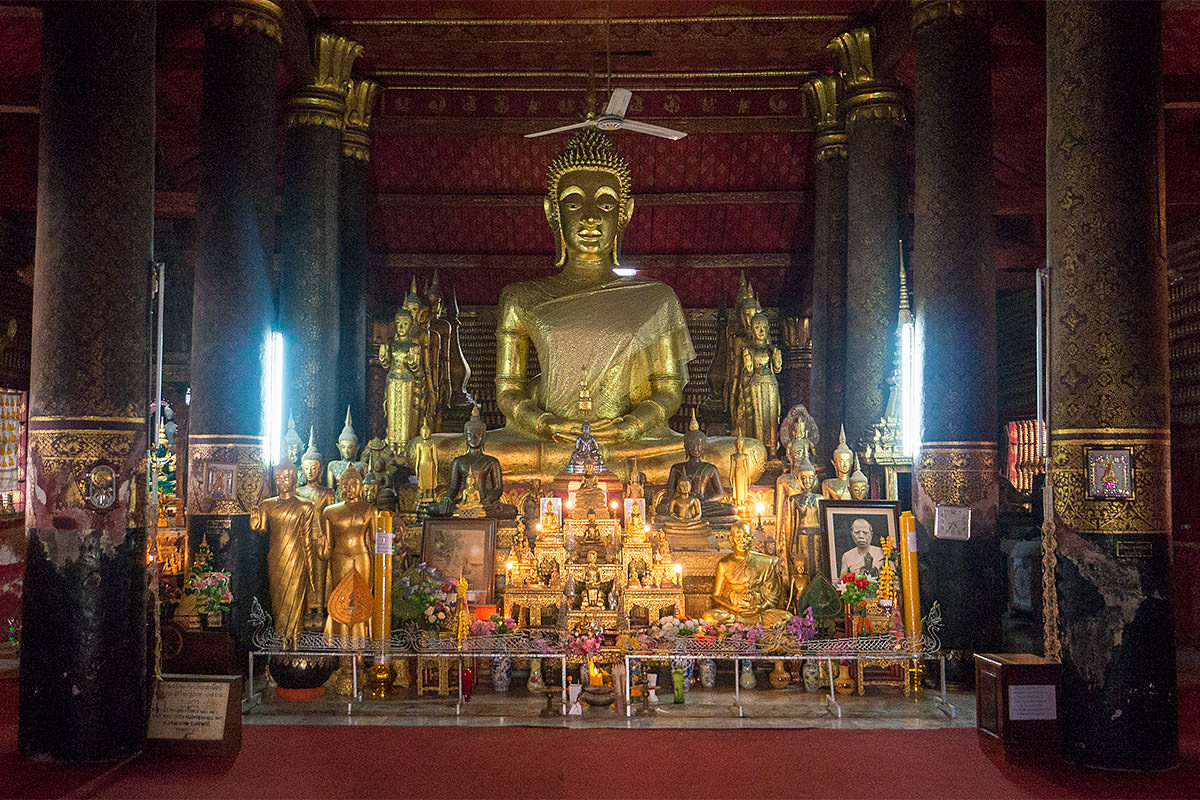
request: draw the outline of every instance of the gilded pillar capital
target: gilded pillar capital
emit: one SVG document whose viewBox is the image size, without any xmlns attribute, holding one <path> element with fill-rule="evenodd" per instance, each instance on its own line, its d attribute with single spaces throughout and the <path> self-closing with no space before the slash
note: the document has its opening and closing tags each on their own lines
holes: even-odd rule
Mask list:
<svg viewBox="0 0 1200 800">
<path fill-rule="evenodd" d="M 281 26 L 282 12 L 278 4 L 269 0 L 228 0 L 210 7 L 207 14 L 206 24 L 208 28 L 261 34 L 282 44 Z"/>
<path fill-rule="evenodd" d="M 872 119 L 889 120 L 899 125 L 905 125 L 908 121 L 907 99 L 903 88 L 893 79 L 878 76 L 873 62 L 871 29 L 867 28 L 857 28 L 833 38 L 826 48 L 837 57 L 841 69 L 845 92 L 844 109 L 847 130 L 852 129 L 857 122 Z"/>
<path fill-rule="evenodd" d="M 912 0 L 912 9 L 911 28 L 914 32 L 931 23 L 944 20 L 951 20 L 969 22 L 985 25 L 989 22 L 988 10 L 985 3 L 968 0 Z"/>
<path fill-rule="evenodd" d="M 366 80 L 351 80 L 347 93 L 342 146 L 344 156 L 366 161 L 370 161 L 369 146 L 369 127 L 379 93 L 379 84 Z"/>
<path fill-rule="evenodd" d="M 312 82 L 289 101 L 284 123 L 288 126 L 323 125 L 343 130 L 345 122 L 346 96 L 349 86 L 350 71 L 354 61 L 363 53 L 363 46 L 344 37 L 325 33 L 314 36 L 313 49 L 314 77 Z"/>
<path fill-rule="evenodd" d="M 846 134 L 844 122 L 839 115 L 839 103 L 842 91 L 839 77 L 832 75 L 825 75 L 811 79 L 802 86 L 816 124 L 815 157 L 817 161 L 846 157 Z"/>
</svg>

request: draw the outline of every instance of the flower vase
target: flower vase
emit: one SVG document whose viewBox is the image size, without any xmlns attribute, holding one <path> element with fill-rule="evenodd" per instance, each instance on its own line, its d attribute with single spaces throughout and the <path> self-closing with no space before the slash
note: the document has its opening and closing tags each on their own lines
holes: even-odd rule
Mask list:
<svg viewBox="0 0 1200 800">
<path fill-rule="evenodd" d="M 769 676 L 770 685 L 776 689 L 782 689 L 788 686 L 791 680 L 791 676 L 785 668 L 782 660 L 776 660 L 772 671 Z"/>
<path fill-rule="evenodd" d="M 716 660 L 709 658 L 699 660 L 699 679 L 702 686 L 707 689 L 715 688 L 716 684 L 717 669 Z"/>
<path fill-rule="evenodd" d="M 510 656 L 506 655 L 498 655 L 491 658 L 490 662 L 491 678 L 494 691 L 501 693 L 509 691 L 512 675 L 512 660 Z"/>
<path fill-rule="evenodd" d="M 690 686 L 694 679 L 694 668 L 695 670 L 694 660 L 689 658 L 671 658 L 671 665 L 672 670 L 678 669 L 683 671 L 683 684 L 685 692 L 690 691 Z"/>
<path fill-rule="evenodd" d="M 834 688 L 837 694 L 848 695 L 852 693 L 854 689 L 854 680 L 851 676 L 849 670 L 849 665 L 841 662 L 838 666 L 838 673 L 834 681 Z"/>
<path fill-rule="evenodd" d="M 753 689 L 757 687 L 757 679 L 754 673 L 752 660 L 744 659 L 740 661 L 741 667 L 739 682 L 742 689 Z"/>
<path fill-rule="evenodd" d="M 821 690 L 821 663 L 815 659 L 806 659 L 803 664 L 802 672 L 803 684 L 806 691 L 812 693 L 819 693 Z"/>
<path fill-rule="evenodd" d="M 537 658 L 530 658 L 529 676 L 526 685 L 529 692 L 534 692 L 541 691 L 544 686 L 541 667 L 541 661 Z"/>
<path fill-rule="evenodd" d="M 218 611 L 216 612 L 199 612 L 199 618 L 201 629 L 206 631 L 213 630 L 217 630 L 223 627 L 224 612 Z"/>
<path fill-rule="evenodd" d="M 858 617 L 857 619 L 856 634 L 861 637 L 870 635 L 870 626 L 865 603 L 860 604 Z"/>
<path fill-rule="evenodd" d="M 679 668 L 673 668 L 671 672 L 673 689 L 673 700 L 675 704 L 683 704 L 685 701 L 685 689 L 684 670 Z"/>
</svg>

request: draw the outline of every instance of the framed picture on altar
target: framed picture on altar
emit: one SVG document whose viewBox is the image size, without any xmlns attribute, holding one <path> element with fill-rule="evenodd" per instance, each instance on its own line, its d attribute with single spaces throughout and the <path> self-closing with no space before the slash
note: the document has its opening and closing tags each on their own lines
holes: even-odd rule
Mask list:
<svg viewBox="0 0 1200 800">
<path fill-rule="evenodd" d="M 463 577 L 468 583 L 467 601 L 474 604 L 491 605 L 495 603 L 495 569 L 494 558 L 497 520 L 476 518 L 464 519 L 425 519 L 422 533 L 421 560 L 448 578 Z"/>
<path fill-rule="evenodd" d="M 646 522 L 646 510 L 644 498 L 624 498 L 623 521 L 624 525 L 628 525 L 635 508 L 643 523 L 644 526 Z"/>
<path fill-rule="evenodd" d="M 898 502 L 882 500 L 831 500 L 821 499 L 820 506 L 822 532 L 828 544 L 830 562 L 830 578 L 836 587 L 846 572 L 859 572 L 877 576 L 883 560 L 881 545 L 884 538 L 890 536 L 894 543 L 898 543 Z"/>
</svg>

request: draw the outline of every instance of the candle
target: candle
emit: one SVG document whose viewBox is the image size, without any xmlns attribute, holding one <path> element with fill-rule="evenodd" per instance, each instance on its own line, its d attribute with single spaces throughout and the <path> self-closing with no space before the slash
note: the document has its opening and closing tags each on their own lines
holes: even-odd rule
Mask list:
<svg viewBox="0 0 1200 800">
<path fill-rule="evenodd" d="M 917 544 L 915 532 L 915 519 L 910 511 L 904 511 L 900 517 L 900 550 L 901 572 L 903 587 L 904 615 L 905 630 L 909 640 L 918 640 L 921 636 L 921 625 L 917 551 Z"/>
</svg>

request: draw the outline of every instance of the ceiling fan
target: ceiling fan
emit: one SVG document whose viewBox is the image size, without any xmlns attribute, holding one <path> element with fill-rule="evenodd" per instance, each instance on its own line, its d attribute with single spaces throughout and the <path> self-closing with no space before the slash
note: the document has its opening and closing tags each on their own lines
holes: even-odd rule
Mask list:
<svg viewBox="0 0 1200 800">
<path fill-rule="evenodd" d="M 585 120 L 581 122 L 532 133 L 525 134 L 525 138 L 531 138 L 589 127 L 594 127 L 604 131 L 626 130 L 653 135 L 672 140 L 677 140 L 685 137 L 687 133 L 660 126 L 628 119 L 624 116 L 633 93 L 628 89 L 618 88 L 612 90 L 608 103 L 602 114 L 598 116 L 590 112 Z"/>
</svg>

